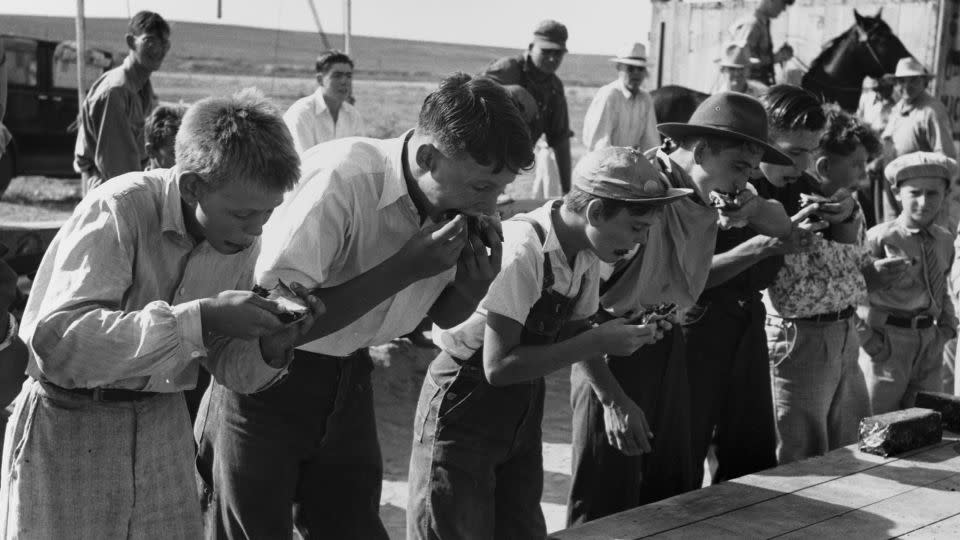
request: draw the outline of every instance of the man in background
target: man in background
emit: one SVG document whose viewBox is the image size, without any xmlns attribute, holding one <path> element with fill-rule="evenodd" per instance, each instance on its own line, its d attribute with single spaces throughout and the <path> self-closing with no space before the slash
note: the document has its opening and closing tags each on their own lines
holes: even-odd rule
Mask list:
<svg viewBox="0 0 960 540">
<path fill-rule="evenodd" d="M 640 88 L 647 76 L 646 46 L 636 42 L 629 50 L 610 60 L 616 64 L 618 79 L 600 88 L 594 97 L 584 119 L 583 142 L 589 151 L 611 146 L 626 147 L 635 147 L 643 151 L 657 146 L 661 143 L 656 127 L 657 121 L 651 95 Z"/>
<path fill-rule="evenodd" d="M 93 84 L 80 108 L 80 119 L 75 151 L 74 168 L 81 174 L 83 195 L 110 178 L 129 172 L 143 170 L 147 162 L 144 135 L 145 119 L 157 102 L 149 76 L 159 69 L 170 47 L 170 27 L 159 14 L 148 11 L 140 11 L 130 21 L 125 39 L 130 52 L 122 64 L 100 76 Z"/>
<path fill-rule="evenodd" d="M 748 58 L 754 58 L 758 60 L 747 69 L 747 78 L 764 84 L 768 86 L 775 84 L 775 77 L 774 64 L 786 62 L 793 57 L 793 50 L 791 46 L 785 43 L 774 53 L 770 31 L 770 22 L 784 12 L 788 6 L 793 4 L 795 0 L 761 0 L 757 8 L 753 14 L 742 19 L 735 23 L 731 30 L 733 40 L 745 43 Z"/>
<path fill-rule="evenodd" d="M 753 65 L 752 59 L 748 56 L 745 44 L 738 42 L 729 42 L 723 46 L 722 56 L 718 59 L 720 80 L 717 91 L 730 91 L 742 93 L 758 98 L 769 88 L 765 84 L 747 78 L 747 69 Z"/>
</svg>

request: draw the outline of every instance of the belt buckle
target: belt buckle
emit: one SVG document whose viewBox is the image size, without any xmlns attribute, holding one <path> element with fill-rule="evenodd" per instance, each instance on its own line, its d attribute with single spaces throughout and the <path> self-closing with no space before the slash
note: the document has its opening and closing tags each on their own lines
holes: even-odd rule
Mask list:
<svg viewBox="0 0 960 540">
<path fill-rule="evenodd" d="M 915 316 L 911 320 L 911 329 L 918 329 L 918 327 L 921 322 L 925 323 L 929 322 L 932 317 L 925 314 Z"/>
</svg>

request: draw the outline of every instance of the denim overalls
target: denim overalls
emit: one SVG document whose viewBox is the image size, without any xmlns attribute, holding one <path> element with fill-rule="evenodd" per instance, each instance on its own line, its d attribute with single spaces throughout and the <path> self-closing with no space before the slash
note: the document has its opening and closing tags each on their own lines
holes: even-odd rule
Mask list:
<svg viewBox="0 0 960 540">
<path fill-rule="evenodd" d="M 543 416 L 544 378 L 502 387 L 493 387 L 485 379 L 483 368 L 483 347 L 466 360 L 459 360 L 442 351 L 430 365 L 422 389 L 415 418 L 414 440 L 410 466 L 407 526 L 409 539 L 434 538 L 544 538 L 547 532 L 540 505 L 543 483 L 541 420 Z M 528 314 L 521 337 L 521 345 L 542 345 L 555 342 L 562 326 L 569 320 L 584 285 L 583 281 L 576 297 L 565 297 L 552 289 L 554 278 L 549 256 L 545 253 L 543 283 L 540 297 Z M 512 218 L 531 223 L 543 244 L 546 235 L 539 223 L 525 216 Z M 558 204 L 551 210 L 551 220 L 557 214 Z"/>
</svg>

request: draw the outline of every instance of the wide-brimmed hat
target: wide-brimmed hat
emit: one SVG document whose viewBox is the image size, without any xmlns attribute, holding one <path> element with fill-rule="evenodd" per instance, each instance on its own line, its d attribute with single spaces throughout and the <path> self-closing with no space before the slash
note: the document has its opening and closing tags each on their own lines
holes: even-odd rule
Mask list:
<svg viewBox="0 0 960 540">
<path fill-rule="evenodd" d="M 738 139 L 760 145 L 764 150 L 762 161 L 773 164 L 790 165 L 794 163 L 792 158 L 768 143 L 768 129 L 766 112 L 762 104 L 753 97 L 735 92 L 719 92 L 706 98 L 695 111 L 687 123 L 660 123 L 657 127 L 662 134 L 675 139 L 693 136 L 714 136 Z"/>
<path fill-rule="evenodd" d="M 605 147 L 588 153 L 579 161 L 572 174 L 573 185 L 578 189 L 595 196 L 630 203 L 664 204 L 691 195 L 694 190 L 687 188 L 671 188 L 664 175 L 638 149 L 626 147 Z"/>
<path fill-rule="evenodd" d="M 933 76 L 919 61 L 912 57 L 906 57 L 899 60 L 896 67 L 895 72 L 892 77 L 895 79 L 900 78 L 925 77 L 932 78 Z"/>
<path fill-rule="evenodd" d="M 751 65 L 759 63 L 758 59 L 750 57 L 747 52 L 747 48 L 743 42 L 728 42 L 723 45 L 721 55 L 717 60 L 720 67 L 743 68 L 751 67 Z"/>
<path fill-rule="evenodd" d="M 645 45 L 641 43 L 634 43 L 616 57 L 610 59 L 608 60 L 615 63 L 642 67 L 647 67 L 647 54 Z"/>
<path fill-rule="evenodd" d="M 545 20 L 540 22 L 534 32 L 533 42 L 538 45 L 543 49 L 549 49 L 567 51 L 566 44 L 568 37 L 568 32 L 566 26 L 554 20 Z"/>
</svg>

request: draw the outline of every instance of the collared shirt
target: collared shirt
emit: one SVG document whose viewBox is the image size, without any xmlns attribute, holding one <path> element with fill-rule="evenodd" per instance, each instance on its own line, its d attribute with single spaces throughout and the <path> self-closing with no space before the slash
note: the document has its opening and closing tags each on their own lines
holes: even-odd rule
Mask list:
<svg viewBox="0 0 960 540">
<path fill-rule="evenodd" d="M 421 218 L 409 194 L 405 180 L 402 155 L 409 132 L 400 138 L 385 140 L 362 138 L 339 139 L 312 148 L 303 155 L 301 182 L 286 198 L 264 229 L 262 251 L 256 265 L 256 282 L 271 288 L 279 279 L 298 282 L 309 288 L 335 286 L 349 281 L 382 263 L 401 249 L 405 243 L 430 222 Z M 342 329 L 300 347 L 306 351 L 335 356 L 346 356 L 361 348 L 386 343 L 415 329 L 442 292 L 454 280 L 455 268 L 429 278 L 418 281 L 380 304 Z"/>
<path fill-rule="evenodd" d="M 542 244 L 531 224 L 517 220 L 507 220 L 502 223 L 504 233 L 503 256 L 501 269 L 475 313 L 458 326 L 445 330 L 434 326 L 433 339 L 435 344 L 456 358 L 467 359 L 483 345 L 487 312 L 494 312 L 524 325 L 531 308 L 541 297 L 544 275 L 544 257 L 549 257 L 554 278 L 552 290 L 569 298 L 579 297 L 573 309 L 571 320 L 583 320 L 594 314 L 598 307 L 600 261 L 591 250 L 578 251 L 571 269 L 555 231 L 550 215 L 552 201 L 525 215 L 535 220 L 543 227 L 545 238 Z"/>
<path fill-rule="evenodd" d="M 534 145 L 543 133 L 551 147 L 572 136 L 569 123 L 568 106 L 562 82 L 555 74 L 545 74 L 535 67 L 527 54 L 522 54 L 518 56 L 502 58 L 492 63 L 483 74 L 503 85 L 519 85 L 528 91 L 538 104 L 538 113 L 531 126 L 531 140 Z"/>
<path fill-rule="evenodd" d="M 924 91 L 912 104 L 902 100 L 894 105 L 889 117 L 889 121 L 882 135 L 883 140 L 891 142 L 895 153 L 895 157 L 918 151 L 939 152 L 956 159 L 957 155 L 952 136 L 952 128 L 948 114 L 943 104 Z"/>
<path fill-rule="evenodd" d="M 667 177 L 671 187 L 694 188 L 694 194 L 665 206 L 664 214 L 660 221 L 649 229 L 647 244 L 634 256 L 617 264 L 613 274 L 619 276 L 606 290 L 601 298 L 601 305 L 614 315 L 630 317 L 644 306 L 675 302 L 681 309 L 692 307 L 704 289 L 714 252 L 718 228 L 718 212 L 699 197 L 692 179 L 660 149 L 652 149 L 645 154 Z"/>
<path fill-rule="evenodd" d="M 135 72 L 133 57 L 129 55 L 121 65 L 100 76 L 93 84 L 80 108 L 80 120 L 75 149 L 74 167 L 77 171 L 95 175 L 105 180 L 133 171 L 142 171 L 147 160 L 144 135 L 145 120 L 157 102 L 150 80 Z"/>
<path fill-rule="evenodd" d="M 589 152 L 610 146 L 629 147 L 636 147 L 644 151 L 660 145 L 660 139 L 656 126 L 657 122 L 652 99 L 649 93 L 639 89 L 635 95 L 626 88 L 621 80 L 617 80 L 598 89 L 584 117 L 583 142 Z"/>
<path fill-rule="evenodd" d="M 745 43 L 746 55 L 751 58 L 756 58 L 759 62 L 755 65 L 747 66 L 747 78 L 759 81 L 769 86 L 774 84 L 774 55 L 772 39 L 770 33 L 770 19 L 758 11 L 737 21 L 731 28 L 730 32 L 733 40 Z"/>
<path fill-rule="evenodd" d="M 776 281 L 768 288 L 768 295 L 773 314 L 786 318 L 800 318 L 840 311 L 863 302 L 867 295 L 866 283 L 860 268 L 872 261 L 869 251 L 864 244 L 864 235 L 862 231 L 856 244 L 848 244 L 827 240 L 818 235 L 814 235 L 810 251 L 785 255 L 784 263 L 776 277 Z"/>
<path fill-rule="evenodd" d="M 339 138 L 359 136 L 364 134 L 365 128 L 362 118 L 354 106 L 345 101 L 341 105 L 335 122 L 323 96 L 323 88 L 318 88 L 314 93 L 298 100 L 292 105 L 283 116 L 284 121 L 291 133 L 297 152 L 302 155 L 305 151 L 318 144 Z"/>
<path fill-rule="evenodd" d="M 884 289 L 871 291 L 869 295 L 869 307 L 876 308 L 902 316 L 911 316 L 925 313 L 941 320 L 940 325 L 957 326 L 953 306 L 948 294 L 932 303 L 928 285 L 928 276 L 921 241 L 932 241 L 934 249 L 945 275 L 945 279 L 949 280 L 949 269 L 954 259 L 953 236 L 940 226 L 933 224 L 924 229 L 909 227 L 901 216 L 894 220 L 876 225 L 867 232 L 867 247 L 874 258 L 897 256 L 906 257 L 912 261 L 900 278 Z"/>
<path fill-rule="evenodd" d="M 878 133 L 883 133 L 889 122 L 890 115 L 894 105 L 891 101 L 883 99 L 881 95 L 875 91 L 871 90 L 862 92 L 858 105 L 857 115 L 865 123 Z"/>
<path fill-rule="evenodd" d="M 52 241 L 39 267 L 23 319 L 20 336 L 30 349 L 29 376 L 68 388 L 106 387 L 159 392 L 176 392 L 196 387 L 199 360 L 224 385 L 243 393 L 256 391 L 279 379 L 285 372 L 269 367 L 260 356 L 259 341 L 208 337 L 205 345 L 198 300 L 232 289 L 249 290 L 252 286 L 252 271 L 258 245 L 234 255 L 219 254 L 207 241 L 196 242 L 185 227 L 176 169 L 126 174 L 121 182 L 112 182 L 83 199 Z"/>
</svg>

